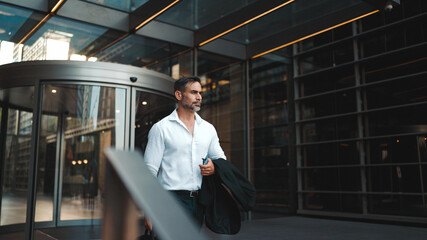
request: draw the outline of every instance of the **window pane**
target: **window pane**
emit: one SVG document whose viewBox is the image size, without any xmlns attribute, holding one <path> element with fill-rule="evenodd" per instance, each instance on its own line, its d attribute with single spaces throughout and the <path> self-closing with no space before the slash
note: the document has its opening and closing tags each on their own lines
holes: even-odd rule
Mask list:
<svg viewBox="0 0 427 240">
<path fill-rule="evenodd" d="M 380 111 L 366 114 L 367 118 L 367 127 L 366 136 L 390 135 L 394 134 L 407 133 L 411 133 L 426 132 L 427 115 L 424 113 L 427 106 L 423 105 L 419 105 L 410 107 L 387 110 L 388 111 Z"/>
<path fill-rule="evenodd" d="M 419 162 L 418 152 L 417 145 L 417 138 L 414 136 L 402 136 L 398 137 L 377 139 L 367 141 L 367 164 L 378 164 L 401 163 L 411 163 Z M 425 148 L 425 140 L 420 138 L 420 144 L 424 142 L 424 150 Z M 427 159 L 421 159 L 421 161 L 427 162 Z M 423 151 L 420 145 L 420 153 Z"/>
<path fill-rule="evenodd" d="M 163 118 L 169 115 L 176 107 L 176 101 L 173 99 L 147 92 L 137 91 L 135 106 L 136 115 L 135 118 L 135 148 L 141 149 L 141 152 L 145 152 L 145 148 L 148 140 L 148 134 L 152 126 L 157 122 Z"/>
<path fill-rule="evenodd" d="M 423 207 L 423 198 L 420 196 L 391 195 L 390 195 L 368 195 L 368 209 L 369 213 L 378 214 L 396 215 L 411 216 L 425 217 L 425 207 Z"/>
<path fill-rule="evenodd" d="M 424 54 L 427 50 L 427 45 L 423 45 L 411 48 L 405 51 L 399 52 L 392 55 L 388 54 L 374 60 L 362 65 L 364 79 L 366 83 L 377 81 L 403 76 L 410 75 L 418 73 L 425 72 L 425 68 L 427 61 L 427 59 Z"/>
<path fill-rule="evenodd" d="M 321 50 L 316 51 L 312 54 L 308 54 L 308 56 L 301 57 L 299 62 L 300 66 L 300 74 L 306 74 L 318 70 L 331 67 L 352 61 L 354 60 L 352 42 L 347 40 L 344 44 L 337 45 L 332 48 L 325 48 Z"/>
<path fill-rule="evenodd" d="M 360 191 L 361 187 L 360 172 L 358 167 L 344 167 L 340 168 L 336 167 L 332 167 L 330 168 L 304 169 L 302 169 L 303 183 L 303 190 L 310 191 Z"/>
<path fill-rule="evenodd" d="M 193 58 L 193 51 L 183 51 L 185 52 L 177 56 L 169 57 L 163 60 L 159 60 L 159 62 L 155 61 L 155 62 L 144 66 L 147 68 L 168 75 L 177 80 L 178 79 L 184 76 L 190 76 L 192 72 L 192 68 L 193 64 L 192 62 Z"/>
<path fill-rule="evenodd" d="M 393 166 L 378 166 L 368 168 L 368 192 L 389 192 L 402 193 L 400 192 L 409 193 L 422 193 L 421 187 L 420 170 L 420 165 L 397 165 Z"/>
<path fill-rule="evenodd" d="M 300 105 L 302 110 L 300 114 L 301 119 L 307 119 L 343 113 L 354 112 L 356 111 L 356 98 L 354 90 L 349 90 L 347 91 L 334 93 L 302 100 L 301 99 Z"/>
<path fill-rule="evenodd" d="M 253 168 L 253 181 L 257 191 L 257 206 L 267 206 L 286 207 L 289 203 L 289 175 L 288 171 L 289 167 L 289 153 L 288 149 L 289 137 L 288 125 L 289 119 L 288 106 L 288 82 L 290 71 L 289 58 L 290 48 L 286 48 L 282 51 L 267 55 L 252 61 L 250 71 L 251 72 L 249 97 L 250 109 L 251 147 L 252 151 L 250 155 Z"/>
<path fill-rule="evenodd" d="M 343 212 L 362 213 L 362 196 L 355 194 L 344 194 L 322 193 L 304 193 L 303 196 L 304 205 L 304 209 L 315 210 L 332 211 L 339 212 Z"/>
<path fill-rule="evenodd" d="M 25 44 L 22 55 L 23 61 L 40 60 L 70 60 L 77 59 L 85 61 L 90 52 L 89 49 L 94 48 L 96 41 L 102 41 L 109 40 L 111 41 L 115 38 L 103 34 L 107 32 L 107 28 L 101 27 L 67 19 L 61 17 L 53 16 L 37 31 L 31 37 Z"/>
<path fill-rule="evenodd" d="M 307 77 L 303 77 L 297 81 L 300 85 L 300 96 L 302 97 L 323 92 L 354 86 L 355 85 L 354 74 L 354 70 L 353 66 L 346 67 L 342 67 L 328 71 L 306 76 Z"/>
<path fill-rule="evenodd" d="M 312 142 L 332 140 L 341 139 L 356 138 L 358 133 L 357 132 L 357 121 L 356 116 L 347 116 L 345 117 L 335 118 L 305 123 L 301 123 L 301 129 L 302 143 L 308 143 Z"/>
<path fill-rule="evenodd" d="M 1 226 L 13 224 L 26 223 L 27 199 L 28 183 L 31 149 L 32 125 L 33 121 L 32 104 L 33 100 L 31 97 L 34 93 L 34 87 L 20 87 L 16 88 L 0 90 L 0 100 L 3 106 L 14 106 L 16 107 L 6 109 L 2 113 L 7 115 L 6 129 L 2 129 L 2 135 L 6 134 L 5 138 L 4 149 L 3 163 L 1 176 L 2 180 L 1 193 L 1 219 L 0 224 Z"/>
<path fill-rule="evenodd" d="M 427 74 L 424 73 L 419 75 L 411 77 L 406 77 L 402 79 L 381 84 L 366 87 L 366 104 L 368 109 L 371 109 L 384 107 L 421 102 L 426 100 L 425 92 L 427 87 L 427 83 L 424 81 L 427 76 Z"/>
<path fill-rule="evenodd" d="M 202 107 L 200 111 L 200 116 L 215 126 L 219 136 L 220 143 L 226 155 L 228 160 L 232 161 L 237 168 L 243 172 L 245 167 L 244 160 L 245 151 L 244 142 L 245 131 L 244 124 L 244 68 L 243 63 L 238 60 L 204 52 L 198 50 L 198 71 L 202 82 L 203 100 Z"/>
<path fill-rule="evenodd" d="M 131 35 L 95 55 L 97 61 L 119 63 L 140 67 L 147 66 L 152 66 L 164 61 L 168 68 L 174 65 L 168 63 L 168 60 L 173 58 L 183 52 L 189 49 L 186 47 L 163 41 L 146 37 L 135 35 Z M 169 72 L 167 68 L 162 67 L 158 70 L 164 73 Z M 157 68 L 153 69 L 157 71 Z"/>
<path fill-rule="evenodd" d="M 358 142 L 341 142 L 339 143 L 333 143 L 302 146 L 302 162 L 304 167 L 313 166 L 340 165 L 351 164 L 360 164 Z"/>
<path fill-rule="evenodd" d="M 39 136 L 39 152 L 37 180 L 38 185 L 36 190 L 37 192 L 36 201 L 35 220 L 36 222 L 47 221 L 52 221 L 53 219 L 54 200 L 56 164 L 57 154 L 58 115 L 52 115 L 44 113 L 41 118 L 41 130 Z"/>
<path fill-rule="evenodd" d="M 108 87 L 77 85 L 45 85 L 42 112 L 62 114 L 64 139 L 61 144 L 63 148 L 61 159 L 62 167 L 60 174 L 62 183 L 60 197 L 60 220 L 97 219 L 102 218 L 102 205 L 104 194 L 104 175 L 106 160 L 103 150 L 107 147 L 113 146 L 117 149 L 124 149 L 125 137 L 126 89 Z M 37 189 L 39 204 L 43 204 L 44 196 L 51 196 L 50 190 L 48 186 L 39 185 Z M 46 219 L 49 212 L 38 212 L 39 219 Z M 44 133 L 40 136 L 44 139 Z M 44 180 L 48 180 L 47 175 Z"/>
</svg>

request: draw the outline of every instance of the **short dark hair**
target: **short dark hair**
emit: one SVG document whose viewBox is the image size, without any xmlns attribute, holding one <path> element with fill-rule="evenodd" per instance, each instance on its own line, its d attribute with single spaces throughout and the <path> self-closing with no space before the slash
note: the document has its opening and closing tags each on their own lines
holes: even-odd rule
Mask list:
<svg viewBox="0 0 427 240">
<path fill-rule="evenodd" d="M 199 77 L 195 76 L 190 76 L 192 77 L 183 77 L 177 80 L 174 84 L 174 92 L 177 91 L 177 90 L 182 92 L 186 90 L 185 89 L 187 85 L 187 83 L 192 82 L 199 82 L 201 85 L 201 81 Z"/>
</svg>

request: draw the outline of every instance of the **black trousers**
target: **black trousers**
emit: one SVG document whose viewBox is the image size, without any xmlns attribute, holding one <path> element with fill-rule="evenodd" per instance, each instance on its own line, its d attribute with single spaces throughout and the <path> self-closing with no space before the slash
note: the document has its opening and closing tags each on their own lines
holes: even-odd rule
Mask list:
<svg viewBox="0 0 427 240">
<path fill-rule="evenodd" d="M 172 191 L 178 200 L 184 208 L 189 214 L 189 215 L 193 217 L 195 221 L 200 229 L 203 223 L 203 208 L 198 202 L 198 195 L 197 197 L 193 197 L 186 191 Z"/>
</svg>

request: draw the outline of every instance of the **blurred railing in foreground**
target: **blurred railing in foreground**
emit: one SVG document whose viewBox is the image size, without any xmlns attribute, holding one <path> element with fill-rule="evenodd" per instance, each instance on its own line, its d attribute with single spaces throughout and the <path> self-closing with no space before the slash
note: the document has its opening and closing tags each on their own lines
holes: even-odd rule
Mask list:
<svg viewBox="0 0 427 240">
<path fill-rule="evenodd" d="M 161 240 L 186 240 L 190 239 L 199 240 L 207 239 L 193 222 L 174 198 L 172 194 L 164 190 L 152 174 L 150 173 L 143 160 L 142 154 L 138 151 L 116 151 L 112 149 L 106 149 L 105 153 L 108 159 L 106 168 L 105 183 L 106 198 L 104 206 L 103 229 L 103 239 L 108 240 L 117 240 L 127 239 L 136 240 L 138 236 L 141 232 L 139 226 L 141 211 L 152 221 L 154 227 L 154 231 Z"/>
</svg>

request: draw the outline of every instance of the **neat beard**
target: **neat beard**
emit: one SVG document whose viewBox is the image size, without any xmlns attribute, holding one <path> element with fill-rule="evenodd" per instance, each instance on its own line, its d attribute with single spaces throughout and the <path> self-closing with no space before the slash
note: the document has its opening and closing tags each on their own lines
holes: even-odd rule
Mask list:
<svg viewBox="0 0 427 240">
<path fill-rule="evenodd" d="M 194 110 L 192 111 L 196 112 L 200 111 L 201 107 L 201 102 L 196 101 L 194 102 L 190 103 L 192 104 L 188 104 L 184 102 L 182 102 L 182 106 L 187 109 Z"/>
<path fill-rule="evenodd" d="M 184 100 L 186 100 L 185 96 L 182 100 L 181 105 L 184 107 L 182 108 L 193 110 L 195 112 L 196 112 L 200 111 L 201 107 L 201 101 L 195 101 L 191 103 L 188 103 Z"/>
</svg>

